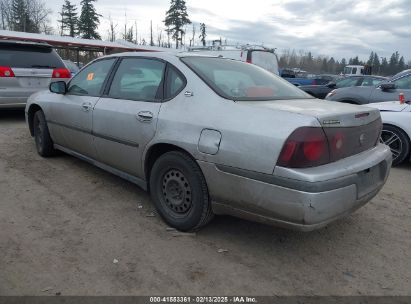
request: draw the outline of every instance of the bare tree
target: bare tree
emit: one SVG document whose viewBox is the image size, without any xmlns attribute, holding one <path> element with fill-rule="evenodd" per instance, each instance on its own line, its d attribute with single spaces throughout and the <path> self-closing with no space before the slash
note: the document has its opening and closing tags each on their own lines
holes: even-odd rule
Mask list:
<svg viewBox="0 0 411 304">
<path fill-rule="evenodd" d="M 114 42 L 116 39 L 116 29 L 118 25 L 117 23 L 115 24 L 111 17 L 111 15 L 109 15 L 109 28 L 108 32 L 109 36 L 109 41 Z"/>
<path fill-rule="evenodd" d="M 192 33 L 192 39 L 190 39 L 190 47 L 195 45 L 195 38 L 196 28 L 194 23 L 193 22 Z"/>
</svg>

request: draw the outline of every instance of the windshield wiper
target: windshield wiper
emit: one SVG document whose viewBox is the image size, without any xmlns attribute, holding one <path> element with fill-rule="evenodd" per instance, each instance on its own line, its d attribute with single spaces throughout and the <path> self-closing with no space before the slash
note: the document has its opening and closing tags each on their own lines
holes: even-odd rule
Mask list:
<svg viewBox="0 0 411 304">
<path fill-rule="evenodd" d="M 56 68 L 55 66 L 43 65 L 33 65 L 30 67 L 35 68 L 43 68 L 47 69 L 47 68 L 51 69 L 55 69 Z"/>
</svg>

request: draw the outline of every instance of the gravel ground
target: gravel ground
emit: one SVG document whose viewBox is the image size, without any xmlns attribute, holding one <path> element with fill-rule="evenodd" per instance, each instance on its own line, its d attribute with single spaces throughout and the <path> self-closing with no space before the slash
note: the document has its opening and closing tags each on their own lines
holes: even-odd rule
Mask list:
<svg viewBox="0 0 411 304">
<path fill-rule="evenodd" d="M 152 216 L 153 207 L 147 194 L 132 184 L 79 160 L 64 154 L 50 159 L 42 159 L 35 151 L 34 143 L 27 130 L 22 112 L 0 111 L 0 295 L 50 295 L 59 292 L 63 295 L 234 295 L 238 294 L 257 295 L 411 295 L 411 164 L 392 169 L 387 185 L 375 199 L 357 212 L 321 230 L 309 233 L 293 232 L 229 217 L 218 217 L 196 235 L 176 235 L 156 216 Z"/>
</svg>

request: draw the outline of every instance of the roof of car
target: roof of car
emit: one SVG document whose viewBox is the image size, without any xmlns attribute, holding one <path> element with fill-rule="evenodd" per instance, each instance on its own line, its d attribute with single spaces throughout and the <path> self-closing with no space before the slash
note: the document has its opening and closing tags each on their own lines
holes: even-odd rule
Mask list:
<svg viewBox="0 0 411 304">
<path fill-rule="evenodd" d="M 32 46 L 47 47 L 51 48 L 52 47 L 50 44 L 43 42 L 36 42 L 26 41 L 8 40 L 0 40 L 0 45 L 19 45 Z"/>
<path fill-rule="evenodd" d="M 154 57 L 164 59 L 178 57 L 176 58 L 189 57 L 201 57 L 220 58 L 224 58 L 224 57 L 212 55 L 204 54 L 200 54 L 193 52 L 177 52 L 179 53 L 171 52 L 162 52 L 155 51 L 153 52 L 126 52 L 113 54 L 105 56 L 106 57 Z"/>
<path fill-rule="evenodd" d="M 405 75 L 407 75 L 411 73 L 411 69 L 407 69 L 409 70 L 405 70 L 401 72 L 396 74 L 397 75 L 395 75 L 390 78 L 395 79 L 401 77 Z"/>
</svg>

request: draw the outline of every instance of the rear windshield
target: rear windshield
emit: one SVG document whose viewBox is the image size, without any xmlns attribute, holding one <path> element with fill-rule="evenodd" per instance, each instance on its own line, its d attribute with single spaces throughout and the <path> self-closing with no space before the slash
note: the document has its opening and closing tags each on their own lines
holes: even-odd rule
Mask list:
<svg viewBox="0 0 411 304">
<path fill-rule="evenodd" d="M 51 48 L 45 47 L 40 47 L 12 45 L 0 45 L 0 66 L 6 66 L 14 68 L 63 68 L 65 67 L 62 61 L 55 51 Z"/>
<path fill-rule="evenodd" d="M 228 99 L 242 101 L 265 100 L 296 99 L 301 99 L 314 98 L 287 81 L 255 65 L 233 60 L 220 58 L 200 57 L 186 57 L 181 60 L 186 64 L 197 74 L 218 94 L 223 97 Z"/>
<path fill-rule="evenodd" d="M 273 53 L 265 51 L 252 51 L 251 54 L 251 61 L 252 63 L 261 67 L 277 75 L 279 75 L 277 59 L 276 55 Z"/>
</svg>

